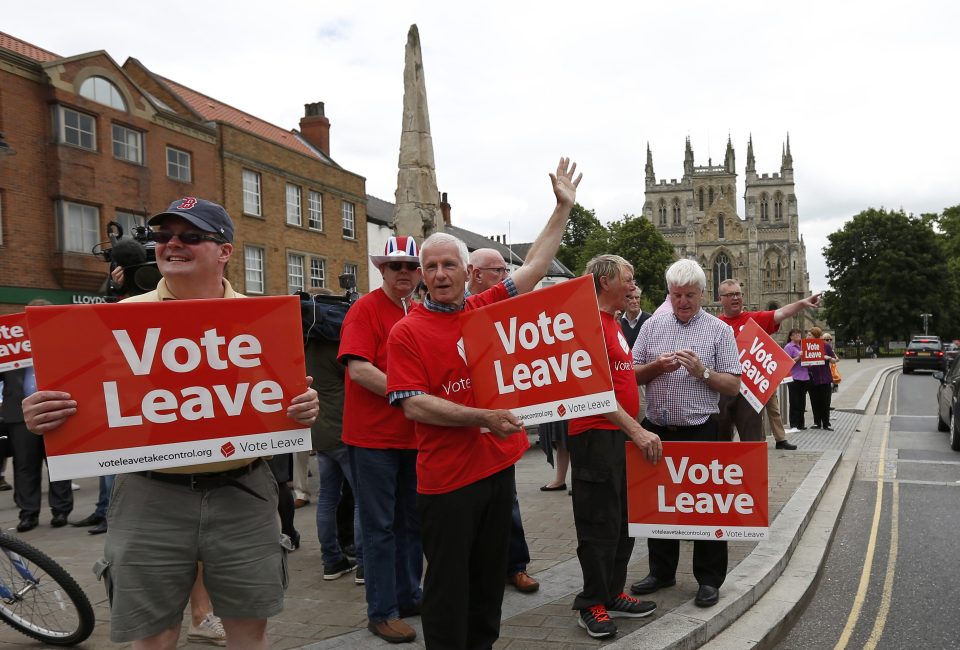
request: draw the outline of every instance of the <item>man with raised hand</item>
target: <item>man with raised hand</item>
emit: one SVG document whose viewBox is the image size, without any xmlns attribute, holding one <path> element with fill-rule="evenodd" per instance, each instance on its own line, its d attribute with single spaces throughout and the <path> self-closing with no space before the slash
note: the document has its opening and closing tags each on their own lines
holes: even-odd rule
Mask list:
<svg viewBox="0 0 960 650">
<path fill-rule="evenodd" d="M 514 467 L 529 445 L 519 419 L 509 411 L 476 408 L 465 358 L 459 321 L 460 313 L 531 291 L 545 274 L 559 246 L 581 177 L 574 178 L 576 165 L 562 157 L 555 174 L 549 174 L 557 204 L 546 225 L 530 249 L 523 265 L 507 278 L 482 293 L 465 298 L 469 254 L 464 243 L 445 233 L 434 234 L 422 243 L 420 258 L 428 294 L 423 305 L 396 324 L 388 341 L 387 398 L 415 422 L 418 450 L 418 505 L 427 569 L 424 584 L 423 625 L 425 646 L 448 649 L 492 647 L 499 634 L 514 487 Z"/>
<path fill-rule="evenodd" d="M 777 332 L 782 322 L 806 309 L 817 309 L 820 305 L 820 294 L 815 294 L 805 299 L 797 301 L 775 310 L 759 311 L 743 311 L 743 293 L 740 283 L 732 278 L 720 282 L 719 289 L 721 308 L 718 318 L 732 327 L 736 338 L 751 317 L 768 335 Z M 763 441 L 762 422 L 762 413 L 756 411 L 739 392 L 736 396 L 721 395 L 719 405 L 718 428 L 721 436 L 729 440 L 733 439 L 733 428 L 735 425 L 741 441 Z M 793 450 L 797 447 L 787 441 L 781 421 L 778 427 L 771 416 L 771 427 L 774 433 L 777 449 Z M 778 400 L 775 391 L 770 400 Z M 779 412 L 778 402 L 775 409 Z"/>
<path fill-rule="evenodd" d="M 671 309 L 655 315 L 642 327 L 633 349 L 633 361 L 638 382 L 646 386 L 646 413 L 641 425 L 660 436 L 663 441 L 715 442 L 719 440 L 715 419 L 720 395 L 734 396 L 739 393 L 741 371 L 733 329 L 701 308 L 706 281 L 703 269 L 692 259 L 682 259 L 671 265 L 665 273 Z M 695 600 L 697 606 L 708 607 L 717 603 L 727 568 L 727 545 L 725 541 L 695 540 L 692 570 L 699 586 Z M 674 585 L 679 556 L 679 539 L 647 539 L 650 574 L 630 587 L 633 594 L 647 594 Z"/>
<path fill-rule="evenodd" d="M 199 558 L 203 563 L 203 579 L 217 614 L 222 618 L 229 648 L 267 649 L 266 619 L 282 611 L 286 569 L 277 508 L 276 482 L 266 464 L 257 457 L 118 475 L 115 482 L 103 558 L 94 569 L 106 583 L 111 605 L 111 640 L 118 643 L 131 642 L 134 650 L 173 650 L 177 645 L 183 612 L 195 580 Z M 151 218 L 158 267 L 163 277 L 155 290 L 123 301 L 138 302 L 245 297 L 233 290 L 223 273 L 233 251 L 234 224 L 221 205 L 187 196 Z M 29 430 L 41 435 L 57 428 L 77 412 L 78 403 L 63 391 L 42 390 L 23 400 L 24 416 Z M 292 399 L 285 413 L 300 426 L 310 426 L 320 410 L 316 392 L 310 389 Z"/>
</svg>

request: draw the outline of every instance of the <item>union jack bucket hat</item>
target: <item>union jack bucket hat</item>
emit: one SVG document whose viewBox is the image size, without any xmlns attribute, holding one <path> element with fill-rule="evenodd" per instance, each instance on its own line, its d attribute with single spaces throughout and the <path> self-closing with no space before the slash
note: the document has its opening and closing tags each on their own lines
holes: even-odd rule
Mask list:
<svg viewBox="0 0 960 650">
<path fill-rule="evenodd" d="M 387 241 L 385 248 L 384 255 L 370 255 L 371 262 L 378 268 L 382 265 L 388 262 L 413 262 L 419 264 L 418 247 L 413 237 L 409 236 L 392 236 Z"/>
</svg>

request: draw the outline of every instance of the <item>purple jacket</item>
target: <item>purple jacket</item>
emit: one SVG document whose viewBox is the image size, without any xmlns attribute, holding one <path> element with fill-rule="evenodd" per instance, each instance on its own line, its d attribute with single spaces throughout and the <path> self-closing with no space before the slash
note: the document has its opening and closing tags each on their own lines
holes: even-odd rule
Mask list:
<svg viewBox="0 0 960 650">
<path fill-rule="evenodd" d="M 790 373 L 794 381 L 810 381 L 810 376 L 809 367 L 801 366 L 799 357 L 801 350 L 800 346 L 790 341 L 783 348 L 791 357 L 795 357 L 795 362 Z"/>
<path fill-rule="evenodd" d="M 828 359 L 824 365 L 812 366 L 807 367 L 811 381 L 815 385 L 832 384 L 832 376 L 830 368 L 830 362 Z M 832 348 L 829 344 L 825 344 L 825 353 L 827 357 L 835 357 L 834 352 Z"/>
</svg>

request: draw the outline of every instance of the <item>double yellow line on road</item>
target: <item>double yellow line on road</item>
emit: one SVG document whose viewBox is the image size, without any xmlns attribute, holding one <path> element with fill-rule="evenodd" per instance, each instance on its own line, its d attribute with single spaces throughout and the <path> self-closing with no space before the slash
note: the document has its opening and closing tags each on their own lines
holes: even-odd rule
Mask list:
<svg viewBox="0 0 960 650">
<path fill-rule="evenodd" d="M 889 435 L 889 418 L 881 443 L 879 458 L 875 509 L 861 577 L 852 608 L 844 628 L 835 646 L 835 650 L 845 650 L 860 618 L 870 583 L 873 562 L 882 511 L 886 452 Z M 899 484 L 895 477 L 892 482 L 891 529 L 888 558 L 880 604 L 871 634 L 863 647 L 867 650 L 875 649 L 882 635 L 890 609 L 898 549 L 899 497 Z M 900 374 L 896 374 L 891 384 L 886 415 L 891 416 L 894 398 Z"/>
</svg>

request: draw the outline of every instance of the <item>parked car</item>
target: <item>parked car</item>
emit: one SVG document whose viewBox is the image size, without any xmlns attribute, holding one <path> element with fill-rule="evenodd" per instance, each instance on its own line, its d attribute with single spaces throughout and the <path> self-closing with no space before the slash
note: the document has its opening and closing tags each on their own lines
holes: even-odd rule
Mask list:
<svg viewBox="0 0 960 650">
<path fill-rule="evenodd" d="M 931 337 L 924 338 L 914 338 L 908 345 L 904 353 L 902 367 L 904 374 L 909 374 L 918 369 L 945 371 L 946 367 L 944 348 L 939 338 Z"/>
<path fill-rule="evenodd" d="M 937 398 L 938 406 L 938 430 L 950 432 L 949 442 L 951 447 L 954 451 L 960 451 L 960 360 L 954 360 L 946 372 L 935 372 L 933 376 L 940 381 Z"/>
<path fill-rule="evenodd" d="M 960 347 L 955 343 L 952 342 L 944 344 L 944 350 L 946 362 L 948 366 L 952 361 L 960 355 Z"/>
</svg>

